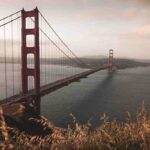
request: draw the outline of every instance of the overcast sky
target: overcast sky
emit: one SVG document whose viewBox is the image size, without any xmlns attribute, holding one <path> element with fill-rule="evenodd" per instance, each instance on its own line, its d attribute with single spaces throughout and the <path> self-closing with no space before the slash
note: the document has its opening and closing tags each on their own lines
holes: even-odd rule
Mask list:
<svg viewBox="0 0 150 150">
<path fill-rule="evenodd" d="M 69 46 L 77 55 L 87 56 L 88 55 L 103 55 L 107 54 L 109 49 L 111 48 L 115 50 L 115 55 L 118 57 L 142 58 L 150 59 L 150 0 L 0 0 L 0 18 L 8 15 L 24 7 L 27 10 L 33 9 L 36 5 L 40 9 L 43 14 L 54 28 Z"/>
</svg>

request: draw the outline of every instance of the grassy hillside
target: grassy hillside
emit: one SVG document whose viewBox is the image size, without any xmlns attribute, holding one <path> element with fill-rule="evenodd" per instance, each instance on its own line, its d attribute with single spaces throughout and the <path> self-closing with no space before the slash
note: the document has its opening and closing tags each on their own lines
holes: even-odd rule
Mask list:
<svg viewBox="0 0 150 150">
<path fill-rule="evenodd" d="M 91 125 L 89 122 L 85 125 L 81 125 L 77 123 L 76 119 L 72 114 L 73 123 L 66 129 L 57 128 L 49 122 L 43 117 L 39 118 L 28 118 L 28 119 L 40 124 L 43 128 L 43 131 L 47 130 L 47 128 L 52 129 L 44 135 L 43 134 L 39 135 L 34 133 L 35 134 L 30 134 L 22 131 L 16 128 L 12 128 L 7 126 L 4 118 L 2 109 L 0 109 L 0 149 L 9 150 L 9 149 L 18 150 L 150 150 L 150 119 L 145 109 L 142 108 L 141 112 L 137 114 L 135 121 L 131 121 L 129 112 L 126 122 L 118 122 L 114 119 L 113 121 L 109 121 L 109 117 L 104 114 L 100 119 L 104 122 L 100 126 L 94 130 L 90 129 Z"/>
</svg>

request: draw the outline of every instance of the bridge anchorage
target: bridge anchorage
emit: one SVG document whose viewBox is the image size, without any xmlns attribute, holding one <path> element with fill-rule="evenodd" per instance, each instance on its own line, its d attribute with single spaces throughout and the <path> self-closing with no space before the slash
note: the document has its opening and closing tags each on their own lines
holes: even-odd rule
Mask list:
<svg viewBox="0 0 150 150">
<path fill-rule="evenodd" d="M 0 104 L 11 104 L 15 103 L 22 102 L 32 103 L 35 111 L 38 114 L 40 114 L 40 109 L 41 97 L 60 88 L 87 76 L 96 72 L 103 70 L 108 69 L 108 73 L 113 71 L 113 49 L 109 50 L 109 56 L 108 61 L 105 65 L 99 66 L 95 68 L 91 67 L 79 58 L 77 56 L 67 45 L 60 37 L 57 33 L 51 26 L 46 19 L 38 9 L 38 7 L 31 11 L 25 11 L 24 9 L 8 16 L 0 20 L 0 30 L 3 29 L 3 33 L 4 41 L 4 48 L 3 46 L 4 54 L 4 77 L 1 77 L 5 79 L 2 83 L 5 85 L 4 90 L 5 88 L 4 94 Z M 7 51 L 6 28 L 10 23 L 11 42 L 11 46 L 12 52 L 11 61 L 7 62 L 10 58 L 8 60 Z M 18 46 L 18 51 L 14 50 L 15 45 L 14 34 L 14 25 L 17 20 L 18 22 L 16 26 L 20 33 L 18 33 L 18 41 L 20 41 L 21 48 Z M 8 67 L 12 67 L 12 73 L 8 72 Z M 16 71 L 16 65 L 21 67 Z M 11 84 L 8 88 L 8 83 L 11 79 Z M 22 75 L 20 77 L 15 73 L 17 72 Z M 17 83 L 20 83 L 20 86 L 15 87 Z M 10 90 L 10 86 L 12 86 L 13 90 Z M 17 58 L 16 53 L 20 53 L 19 54 Z M 10 75 L 8 78 L 8 74 Z M 28 79 L 32 78 L 32 80 Z M 12 93 L 9 91 L 13 91 Z"/>
</svg>

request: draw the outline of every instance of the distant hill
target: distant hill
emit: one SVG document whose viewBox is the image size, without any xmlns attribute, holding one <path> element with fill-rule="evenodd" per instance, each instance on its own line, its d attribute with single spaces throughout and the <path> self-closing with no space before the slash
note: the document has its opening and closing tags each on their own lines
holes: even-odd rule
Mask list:
<svg viewBox="0 0 150 150">
<path fill-rule="evenodd" d="M 52 58 L 40 59 L 40 63 L 43 64 L 47 63 L 45 64 L 60 65 L 60 64 L 62 65 L 78 67 L 83 68 L 87 68 L 87 66 L 94 68 L 97 67 L 101 66 L 108 63 L 108 58 L 106 56 L 100 55 L 98 56 L 82 57 L 79 59 L 83 61 L 79 62 L 81 61 L 76 60 L 72 61 L 70 59 L 62 58 L 63 61 L 59 61 L 61 60 L 57 58 Z M 119 58 L 115 58 L 114 61 L 115 66 L 119 69 L 129 68 L 138 67 L 145 67 L 150 66 L 150 60 L 135 59 Z M 15 57 L 13 61 L 12 58 L 7 58 L 6 62 L 9 63 L 21 63 L 19 59 Z M 0 57 L 0 63 L 4 63 L 5 61 L 6 60 L 2 57 Z M 32 64 L 33 63 L 33 59 L 31 57 L 28 62 Z M 86 62 L 84 63 L 89 64 L 86 66 L 81 62 Z"/>
<path fill-rule="evenodd" d="M 145 67 L 150 66 L 150 61 L 146 61 L 146 60 L 144 61 L 131 59 L 115 58 L 114 61 L 114 65 L 119 69 L 129 68 L 140 67 Z M 109 63 L 108 62 L 108 58 L 100 58 L 102 59 L 98 58 L 100 59 L 90 58 L 81 58 L 82 60 L 83 61 L 88 64 L 90 64 L 90 66 L 95 67 Z"/>
<path fill-rule="evenodd" d="M 150 59 L 135 59 L 135 61 L 141 62 L 150 63 Z"/>
<path fill-rule="evenodd" d="M 104 55 L 96 55 L 98 56 L 94 55 L 92 56 L 84 56 L 80 58 L 82 58 L 95 59 L 103 59 L 108 57 Z"/>
</svg>

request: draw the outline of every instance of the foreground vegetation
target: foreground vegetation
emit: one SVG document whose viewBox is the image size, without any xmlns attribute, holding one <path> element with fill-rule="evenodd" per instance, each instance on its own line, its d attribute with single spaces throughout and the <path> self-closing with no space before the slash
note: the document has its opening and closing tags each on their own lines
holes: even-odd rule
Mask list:
<svg viewBox="0 0 150 150">
<path fill-rule="evenodd" d="M 77 123 L 76 119 L 72 114 L 73 122 L 67 129 L 56 128 L 42 116 L 40 120 L 35 118 L 30 118 L 30 120 L 35 120 L 40 123 L 43 127 L 43 129 L 50 128 L 52 132 L 50 132 L 45 135 L 39 135 L 33 134 L 35 135 L 28 134 L 15 128 L 8 127 L 6 124 L 2 108 L 0 108 L 0 149 L 7 150 L 11 149 L 18 150 L 150 150 L 150 119 L 144 107 L 137 115 L 136 119 L 133 121 L 131 121 L 129 112 L 127 116 L 126 122 L 118 122 L 114 119 L 113 121 L 109 121 L 109 118 L 105 114 L 100 118 L 103 122 L 99 127 L 94 130 L 89 129 L 91 126 L 89 122 L 85 125 L 81 125 Z"/>
</svg>

